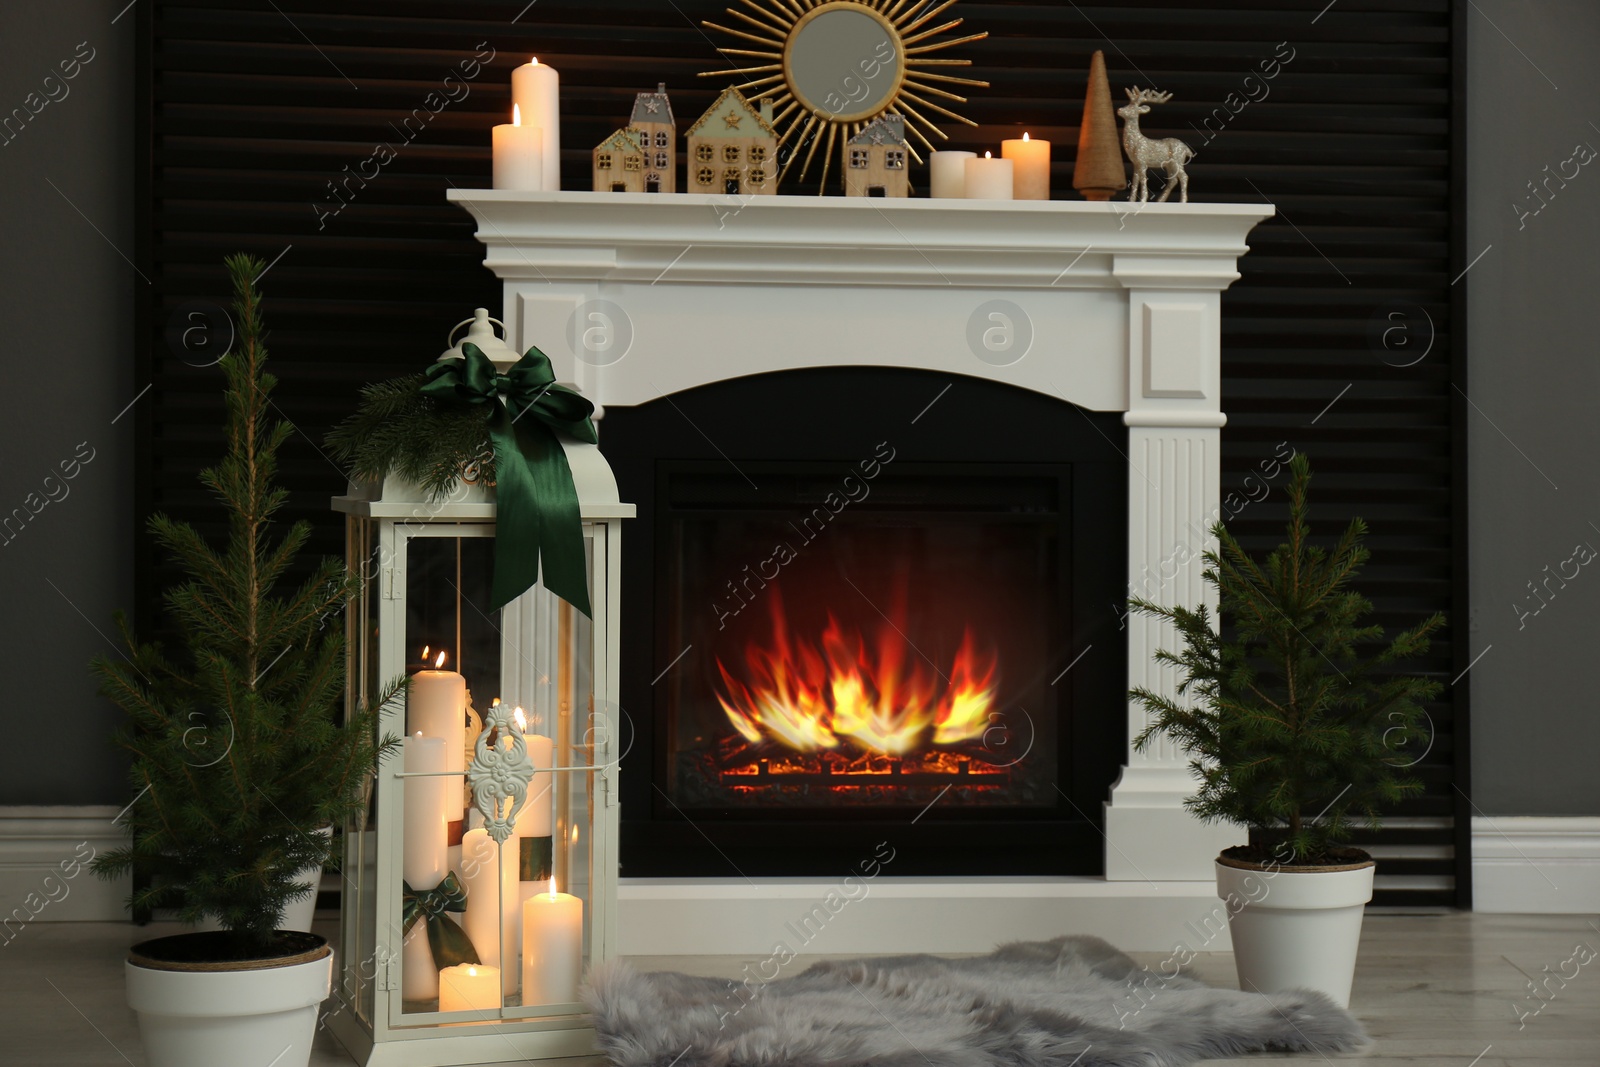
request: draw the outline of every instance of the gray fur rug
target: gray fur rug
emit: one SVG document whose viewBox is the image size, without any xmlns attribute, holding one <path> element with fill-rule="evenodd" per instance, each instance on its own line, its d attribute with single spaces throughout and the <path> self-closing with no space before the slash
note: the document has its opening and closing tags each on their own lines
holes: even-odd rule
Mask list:
<svg viewBox="0 0 1600 1067">
<path fill-rule="evenodd" d="M 798 975 L 764 982 L 758 970 L 742 983 L 670 972 L 640 973 L 618 960 L 594 968 L 584 995 L 595 1018 L 601 1048 L 617 1067 L 1119 1067 L 1170 1067 L 1270 1048 L 1327 1052 L 1352 1049 L 1367 1041 L 1360 1023 L 1320 992 L 1298 991 L 1269 996 L 1212 988 L 1184 975 L 1164 979 L 1095 937 L 1061 937 L 1052 941 L 1009 944 L 984 957 L 952 959 L 921 955 L 817 963 Z"/>
</svg>

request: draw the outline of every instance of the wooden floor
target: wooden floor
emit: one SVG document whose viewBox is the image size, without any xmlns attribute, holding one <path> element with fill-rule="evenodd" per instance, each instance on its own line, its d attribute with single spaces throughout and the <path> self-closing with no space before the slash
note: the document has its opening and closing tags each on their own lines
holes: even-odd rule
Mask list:
<svg viewBox="0 0 1600 1067">
<path fill-rule="evenodd" d="M 1335 1057 L 1264 1055 L 1209 1063 L 1271 1067 L 1336 1060 L 1424 1067 L 1522 1067 L 1537 1065 L 1600 1066 L 1600 957 L 1582 968 L 1568 982 L 1548 981 L 1555 994 L 1537 1002 L 1528 995 L 1530 977 L 1574 971 L 1574 948 L 1600 952 L 1600 923 L 1595 916 L 1413 915 L 1372 914 L 1367 917 L 1351 1008 L 1375 1039 L 1366 1051 Z M 36 923 L 0 949 L 0 1064 L 33 1067 L 145 1065 L 132 1014 L 122 1002 L 122 957 L 127 944 L 173 930 L 115 924 Z M 736 977 L 748 959 L 723 956 L 633 958 L 637 967 Z M 1202 953 L 1194 965 L 1198 977 L 1218 986 L 1234 987 L 1231 955 Z M 323 1032 L 313 1063 L 318 1067 L 346 1067 L 349 1062 Z M 236 1063 L 217 1067 L 254 1067 L 243 1054 Z M 1141 954 L 1139 959 L 1158 966 L 1160 954 Z M 804 957 L 789 966 L 796 974 L 808 960 Z"/>
</svg>

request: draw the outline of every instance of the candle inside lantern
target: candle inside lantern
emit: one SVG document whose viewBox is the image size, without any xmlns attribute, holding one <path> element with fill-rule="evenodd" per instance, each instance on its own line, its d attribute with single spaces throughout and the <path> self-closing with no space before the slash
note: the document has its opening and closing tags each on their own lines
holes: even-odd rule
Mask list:
<svg viewBox="0 0 1600 1067">
<path fill-rule="evenodd" d="M 513 105 L 513 123 L 496 125 L 492 129 L 493 189 L 537 191 L 547 188 L 544 163 L 546 130 L 539 126 L 523 125 L 520 105 Z"/>
<path fill-rule="evenodd" d="M 1050 200 L 1050 175 L 1051 145 L 1048 140 L 1031 140 L 1026 131 L 1021 139 L 1010 139 L 1002 141 L 1002 157 L 1014 163 L 1013 198 L 1020 200 Z"/>
<path fill-rule="evenodd" d="M 467 907 L 462 926 L 478 954 L 481 964 L 496 968 L 501 965 L 502 887 L 507 883 L 515 886 L 514 863 L 508 854 L 502 871 L 501 848 L 484 828 L 469 830 L 464 837 L 462 861 L 460 871 L 462 883 L 467 895 Z"/>
<path fill-rule="evenodd" d="M 459 1011 L 498 1011 L 502 1004 L 500 985 L 500 969 L 494 966 L 461 964 L 439 971 L 439 1008 L 440 1012 Z"/>
<path fill-rule="evenodd" d="M 935 198 L 963 198 L 965 194 L 965 161 L 976 157 L 974 152 L 948 150 L 932 152 L 929 158 L 930 174 L 930 197 Z"/>
<path fill-rule="evenodd" d="M 991 152 L 985 152 L 983 159 L 973 158 L 964 161 L 964 194 L 967 199 L 979 199 L 1009 200 L 1013 198 L 1014 166 L 1010 159 L 994 159 Z"/>
<path fill-rule="evenodd" d="M 523 118 L 529 125 L 543 130 L 542 145 L 542 178 L 541 185 L 521 188 L 538 188 L 555 191 L 560 189 L 560 164 L 561 148 L 559 106 L 560 88 L 558 71 L 533 57 L 529 63 L 513 68 L 511 83 L 514 112 L 519 108 Z M 508 188 L 513 186 L 501 186 L 497 182 L 495 188 Z"/>
<path fill-rule="evenodd" d="M 432 668 L 419 671 L 412 675 L 407 697 L 407 731 L 446 741 L 444 770 L 463 777 L 440 780 L 450 846 L 459 845 L 462 838 L 465 804 L 462 784 L 465 771 L 465 750 L 462 742 L 467 698 L 465 679 L 458 671 L 444 669 L 447 653 L 439 651 Z"/>
<path fill-rule="evenodd" d="M 519 707 L 514 712 L 516 727 L 523 735 L 530 762 L 535 769 L 545 773 L 535 773 L 529 784 L 526 803 L 514 823 L 515 850 L 512 854 L 515 863 L 517 888 L 502 904 L 509 927 L 508 945 L 520 947 L 522 942 L 523 903 L 537 892 L 551 876 L 553 868 L 552 774 L 548 771 L 553 765 L 553 739 L 529 731 L 529 724 L 525 711 Z"/>
<path fill-rule="evenodd" d="M 556 892 L 554 877 L 549 880 L 548 893 L 537 893 L 523 903 L 522 940 L 522 1004 L 526 1006 L 567 1003 L 577 1000 L 583 953 L 583 901 L 574 895 Z"/>
<path fill-rule="evenodd" d="M 445 785 L 454 780 L 440 773 L 446 770 L 446 740 L 417 733 L 403 740 L 403 764 L 406 774 L 421 776 L 403 778 L 403 814 L 402 873 L 405 884 L 418 891 L 436 888 L 447 874 L 447 835 L 445 813 Z M 438 972 L 431 955 L 425 920 L 418 920 L 406 934 L 402 952 L 402 998 L 408 1000 L 428 1000 L 438 995 Z"/>
</svg>

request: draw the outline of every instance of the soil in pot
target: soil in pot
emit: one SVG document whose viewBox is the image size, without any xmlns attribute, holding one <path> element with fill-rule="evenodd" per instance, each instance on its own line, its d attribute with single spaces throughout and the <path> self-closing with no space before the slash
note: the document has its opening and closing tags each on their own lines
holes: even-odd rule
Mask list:
<svg viewBox="0 0 1600 1067">
<path fill-rule="evenodd" d="M 331 950 L 322 936 L 298 931 L 275 931 L 265 944 L 248 941 L 226 931 L 206 931 L 168 936 L 139 943 L 130 948 L 129 963 L 153 969 L 187 971 L 222 970 L 234 971 L 288 966 L 311 961 L 328 955 Z"/>
<path fill-rule="evenodd" d="M 1284 856 L 1289 855 L 1282 846 L 1253 843 L 1225 848 L 1217 859 L 1220 864 L 1241 869 L 1276 869 L 1288 872 L 1331 870 L 1354 870 L 1374 863 L 1372 857 L 1362 849 L 1345 846 L 1327 848 L 1319 853 L 1302 857 L 1290 856 L 1295 862 L 1284 862 Z"/>
</svg>

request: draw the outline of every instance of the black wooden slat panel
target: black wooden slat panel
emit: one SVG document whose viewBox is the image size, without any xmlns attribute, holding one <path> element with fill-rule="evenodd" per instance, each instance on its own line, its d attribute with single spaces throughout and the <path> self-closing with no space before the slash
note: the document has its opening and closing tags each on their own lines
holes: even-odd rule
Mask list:
<svg viewBox="0 0 1600 1067">
<path fill-rule="evenodd" d="M 721 64 L 698 21 L 722 16 L 723 0 L 470 0 L 276 0 L 157 1 L 137 8 L 145 38 L 143 269 L 155 283 L 142 297 L 141 364 L 154 384 L 141 428 L 140 507 L 200 518 L 209 503 L 193 476 L 220 448 L 217 374 L 168 349 L 165 328 L 179 304 L 222 294 L 221 256 L 240 249 L 278 260 L 264 280 L 280 410 L 301 430 L 284 456 L 283 475 L 296 490 L 284 513 L 316 524 L 315 550 L 340 551 L 340 527 L 325 505 L 342 478 L 320 450 L 322 434 L 351 408 L 359 384 L 418 366 L 441 348 L 443 330 L 478 305 L 499 306 L 469 215 L 444 202 L 445 189 L 489 184 L 488 128 L 509 110 L 509 68 L 536 52 L 563 73 L 564 185 L 585 188 L 589 147 L 625 119 L 634 92 L 666 80 L 681 124 L 693 119 L 725 81 L 694 76 Z M 1318 472 L 1318 522 L 1329 531 L 1358 513 L 1370 522 L 1376 561 L 1361 583 L 1385 626 L 1405 626 L 1436 609 L 1465 614 L 1460 404 L 1461 266 L 1460 15 L 1449 0 L 1249 0 L 1072 4 L 967 0 L 951 12 L 992 36 L 961 49 L 992 84 L 961 107 L 979 126 L 951 128 L 950 147 L 983 149 L 1023 127 L 1056 143 L 1055 194 L 1068 197 L 1088 53 L 1104 47 L 1114 87 L 1154 84 L 1175 94 L 1145 121 L 1152 134 L 1181 136 L 1198 150 L 1191 188 L 1197 200 L 1277 203 L 1281 216 L 1256 229 L 1238 281 L 1223 297 L 1224 488 L 1235 491 L 1282 440 L 1312 455 Z M 1428 795 L 1405 806 L 1405 816 L 1459 817 L 1465 772 L 1464 694 L 1453 687 L 1430 710 L 1437 736 L 1418 769 Z M 403 145 L 392 127 L 482 42 L 497 51 L 464 97 L 433 117 L 422 134 Z M 1383 873 L 1452 875 L 1465 900 L 1465 830 L 1384 831 L 1377 844 L 1456 842 L 1456 858 L 1385 862 Z M 1296 50 L 1264 99 L 1247 104 L 1212 140 L 1200 128 L 1281 41 Z M 1374 318 L 1420 307 L 1432 322 L 1432 350 L 1415 366 L 1375 343 Z M 383 141 L 399 155 L 321 227 L 314 204 L 330 204 L 329 186 Z M 1253 549 L 1272 546 L 1284 519 L 1282 476 L 1231 525 Z M 1466 664 L 1462 629 L 1445 631 L 1423 669 L 1449 683 Z M 148 612 L 167 573 L 148 551 L 139 557 L 140 598 Z M 1449 903 L 1450 891 L 1384 890 L 1382 903 Z"/>
</svg>

